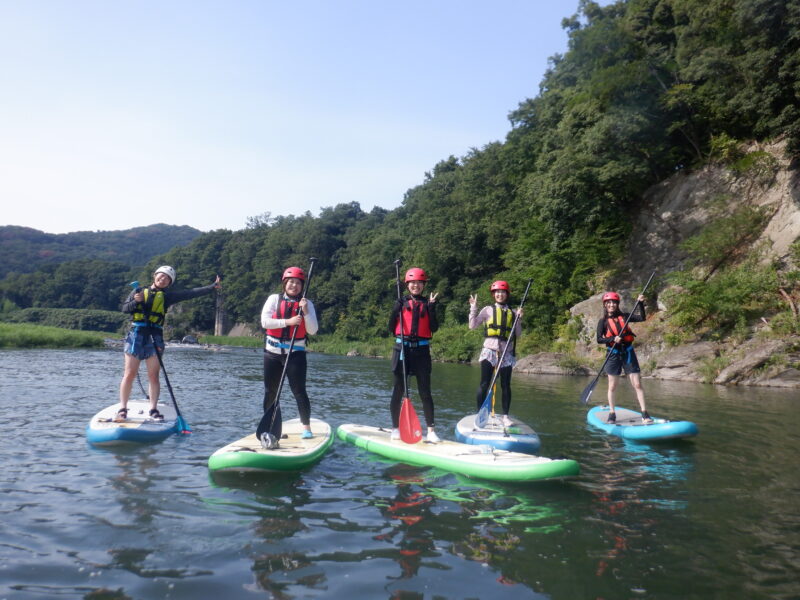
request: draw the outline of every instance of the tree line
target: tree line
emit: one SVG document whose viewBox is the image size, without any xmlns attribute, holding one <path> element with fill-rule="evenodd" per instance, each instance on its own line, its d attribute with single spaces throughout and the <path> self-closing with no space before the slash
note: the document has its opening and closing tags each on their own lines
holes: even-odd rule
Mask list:
<svg viewBox="0 0 800 600">
<path fill-rule="evenodd" d="M 620 268 L 632 219 L 646 189 L 678 171 L 699 167 L 711 160 L 731 160 L 742 141 L 784 138 L 794 156 L 800 151 L 800 0 L 621 0 L 604 7 L 588 0 L 580 1 L 577 13 L 561 23 L 569 35 L 568 52 L 553 57 L 536 96 L 523 101 L 509 115 L 511 129 L 505 139 L 438 162 L 404 197 L 398 209 L 364 211 L 356 202 L 322 209 L 319 215 L 254 216 L 243 231 L 212 231 L 153 259 L 135 275 L 145 280 L 159 263 L 175 264 L 181 286 L 205 285 L 221 274 L 227 313 L 236 321 L 256 323 L 265 297 L 278 289 L 280 274 L 287 265 L 307 266 L 309 256 L 318 257 L 311 294 L 320 313 L 322 331 L 351 339 L 367 339 L 383 333 L 395 293 L 393 260 L 424 268 L 443 301 L 445 323 L 466 322 L 468 294 L 480 291 L 482 301 L 488 302 L 488 283 L 496 278 L 508 279 L 518 296 L 528 279 L 533 280 L 525 318 L 527 330 L 544 344 L 551 339 L 567 308 L 598 290 L 591 288 L 596 273 Z M 105 308 L 126 291 L 120 281 L 122 268 L 109 262 L 100 281 L 80 283 L 93 289 L 88 295 L 61 297 L 70 307 Z M 180 308 L 193 327 L 208 330 L 213 326 L 213 298 L 203 298 Z M 53 270 L 40 282 L 44 289 L 28 305 L 46 306 L 55 301 L 47 288 L 61 277 L 81 277 Z M 8 277 L 0 283 L 2 298 L 12 299 Z"/>
</svg>

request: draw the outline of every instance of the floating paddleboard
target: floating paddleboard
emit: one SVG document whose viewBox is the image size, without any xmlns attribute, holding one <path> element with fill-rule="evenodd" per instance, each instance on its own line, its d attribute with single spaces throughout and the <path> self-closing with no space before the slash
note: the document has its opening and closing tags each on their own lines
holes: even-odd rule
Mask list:
<svg viewBox="0 0 800 600">
<path fill-rule="evenodd" d="M 592 408 L 587 414 L 587 422 L 591 425 L 611 434 L 627 440 L 650 441 L 674 439 L 694 436 L 698 434 L 698 428 L 695 423 L 688 421 L 672 421 L 661 418 L 653 418 L 654 422 L 650 424 L 643 424 L 641 413 L 623 408 L 615 407 L 616 424 L 608 424 L 607 419 L 609 411 L 607 406 Z"/>
<path fill-rule="evenodd" d="M 94 445 L 105 446 L 134 443 L 150 443 L 160 441 L 179 431 L 179 426 L 177 422 L 177 415 L 173 406 L 160 403 L 156 407 L 164 417 L 164 421 L 158 421 L 149 417 L 150 404 L 148 400 L 128 401 L 128 417 L 124 422 L 114 422 L 120 405 L 117 403 L 105 408 L 92 417 L 86 429 L 87 440 Z"/>
<path fill-rule="evenodd" d="M 310 423 L 314 438 L 304 439 L 300 438 L 303 428 L 299 419 L 293 419 L 283 422 L 282 427 L 283 436 L 277 449 L 268 450 L 264 449 L 254 433 L 219 449 L 210 456 L 208 462 L 209 469 L 213 471 L 237 471 L 278 472 L 297 471 L 305 468 L 319 461 L 333 442 L 333 430 L 326 422 L 312 418 Z"/>
<path fill-rule="evenodd" d="M 488 445 L 503 450 L 528 454 L 537 454 L 541 446 L 541 440 L 534 430 L 526 424 L 515 421 L 510 427 L 504 427 L 501 416 L 497 415 L 490 416 L 484 428 L 475 425 L 476 413 L 462 418 L 457 424 L 455 430 L 456 440 L 462 443 L 473 445 Z"/>
<path fill-rule="evenodd" d="M 553 459 L 497 449 L 487 445 L 478 446 L 449 441 L 433 444 L 425 442 L 410 444 L 390 439 L 390 431 L 375 427 L 351 424 L 339 425 L 337 432 L 338 437 L 357 446 L 390 459 L 414 465 L 430 466 L 472 477 L 490 480 L 519 482 L 563 478 L 577 475 L 579 471 L 578 462 L 568 459 Z"/>
</svg>

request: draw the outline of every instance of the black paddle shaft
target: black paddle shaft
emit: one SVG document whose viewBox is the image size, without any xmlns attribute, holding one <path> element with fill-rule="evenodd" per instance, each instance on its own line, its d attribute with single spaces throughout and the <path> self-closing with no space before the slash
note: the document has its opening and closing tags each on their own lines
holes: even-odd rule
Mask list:
<svg viewBox="0 0 800 600">
<path fill-rule="evenodd" d="M 611 350 L 613 350 L 618 342 L 614 342 L 607 353 L 606 357 L 598 373 L 594 379 L 584 390 L 581 396 L 581 402 L 586 405 L 612 353 Z M 629 321 L 637 307 L 639 302 L 637 296 L 637 300 L 633 308 L 625 321 L 620 333 L 624 331 L 627 326 Z M 644 294 L 649 286 L 655 275 L 656 271 L 653 271 L 643 288 L 640 295 Z"/>
<path fill-rule="evenodd" d="M 288 350 L 279 381 L 273 406 L 279 402 L 281 392 L 287 371 L 288 363 L 290 359 L 299 326 L 294 326 Z M 301 300 L 305 298 L 310 284 L 313 272 L 314 264 L 317 259 L 313 257 L 309 259 L 310 264 L 306 281 L 303 287 L 303 291 L 301 295 Z M 277 409 L 274 409 L 272 415 L 272 421 L 274 424 L 274 420 L 277 413 Z M 302 307 L 298 311 L 298 315 L 303 316 Z"/>
<path fill-rule="evenodd" d="M 405 342 L 405 336 L 403 327 L 402 304 L 402 298 L 400 280 L 400 258 L 394 261 L 396 273 L 396 285 L 398 302 L 400 305 L 400 312 L 398 317 L 399 321 L 401 342 L 400 359 L 402 363 L 404 390 L 404 398 L 408 398 L 408 378 L 406 365 Z"/>
<path fill-rule="evenodd" d="M 508 339 L 502 353 L 498 359 L 498 362 L 489 385 L 488 390 L 492 390 L 498 376 L 502 362 L 514 337 L 517 323 L 520 317 L 519 310 L 523 308 L 532 283 L 532 279 L 529 279 L 524 293 L 514 319 Z"/>
</svg>

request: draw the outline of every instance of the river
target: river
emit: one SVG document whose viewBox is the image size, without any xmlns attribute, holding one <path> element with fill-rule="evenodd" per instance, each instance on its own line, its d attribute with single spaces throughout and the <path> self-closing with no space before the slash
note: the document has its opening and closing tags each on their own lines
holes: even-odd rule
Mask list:
<svg viewBox="0 0 800 600">
<path fill-rule="evenodd" d="M 195 432 L 157 444 L 121 450 L 98 449 L 86 444 L 85 427 L 93 414 L 116 399 L 123 358 L 119 350 L 0 350 L 0 438 L 3 450 L 0 471 L 0 598 L 173 599 L 305 598 L 362 599 L 732 599 L 800 599 L 800 446 L 796 391 L 724 387 L 644 380 L 651 414 L 696 421 L 701 434 L 693 440 L 639 446 L 590 430 L 579 397 L 589 378 L 514 375 L 512 414 L 533 426 L 542 438 L 542 455 L 576 458 L 582 475 L 569 481 L 513 485 L 478 481 L 440 471 L 392 463 L 337 440 L 321 462 L 305 472 L 287 476 L 210 477 L 206 459 L 216 449 L 250 432 L 258 422 L 262 391 L 260 350 L 167 348 L 164 360 L 181 410 Z M 349 422 L 388 426 L 389 370 L 388 361 L 310 354 L 309 387 L 314 416 L 336 425 Z M 433 377 L 439 434 L 453 440 L 453 425 L 472 408 L 480 371 L 472 366 L 435 364 Z M 296 417 L 296 406 L 287 387 L 283 398 L 284 418 Z M 633 391 L 623 382 L 618 403 L 631 407 Z M 591 400 L 601 402 L 606 388 L 602 379 Z"/>
</svg>

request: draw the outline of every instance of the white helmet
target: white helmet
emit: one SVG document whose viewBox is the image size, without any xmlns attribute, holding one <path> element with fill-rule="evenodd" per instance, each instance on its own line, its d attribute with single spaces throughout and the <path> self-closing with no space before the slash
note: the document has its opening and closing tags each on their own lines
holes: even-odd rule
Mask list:
<svg viewBox="0 0 800 600">
<path fill-rule="evenodd" d="M 174 284 L 176 280 L 176 273 L 173 267 L 165 265 L 155 269 L 154 276 L 159 273 L 163 273 L 169 277 L 171 281 L 170 285 Z"/>
</svg>

